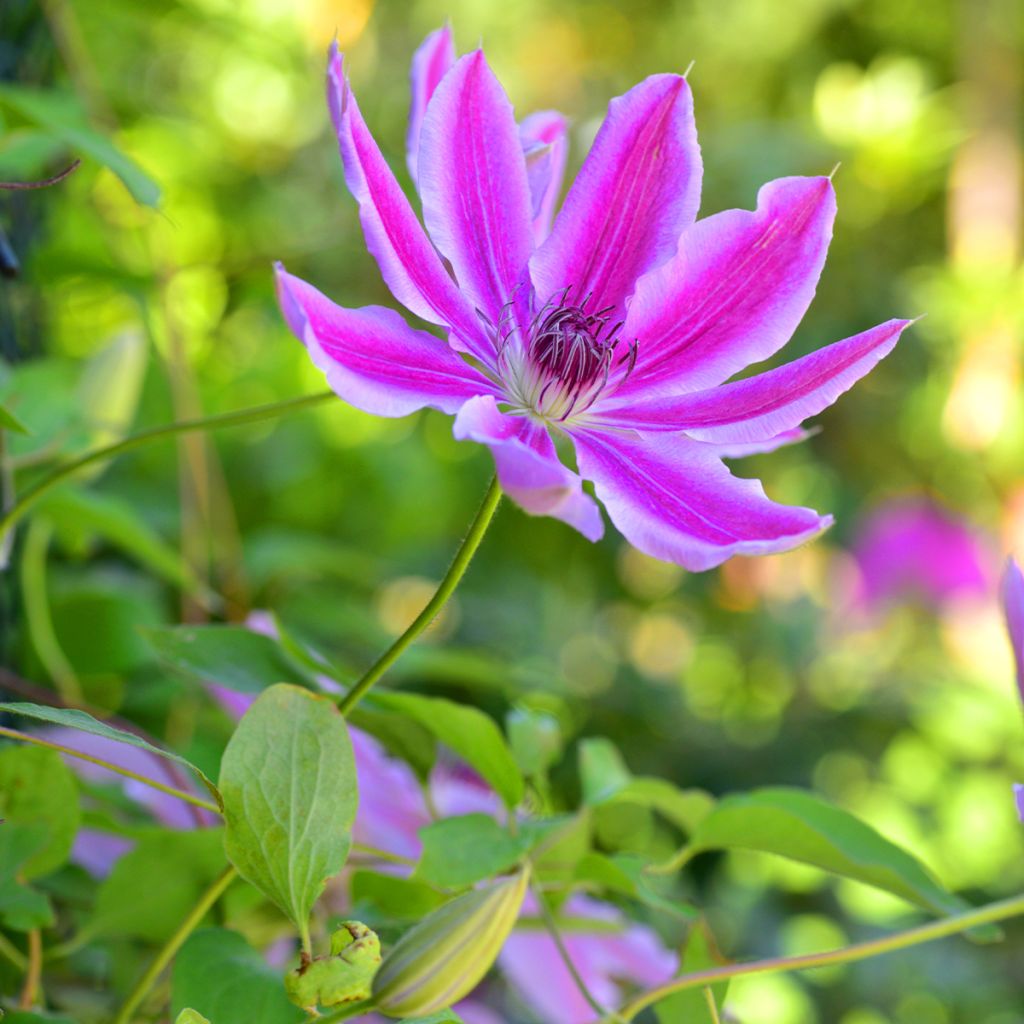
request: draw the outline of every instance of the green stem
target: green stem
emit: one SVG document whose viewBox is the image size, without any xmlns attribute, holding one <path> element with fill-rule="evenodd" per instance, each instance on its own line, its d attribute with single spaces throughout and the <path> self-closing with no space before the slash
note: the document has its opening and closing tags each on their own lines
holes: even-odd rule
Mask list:
<svg viewBox="0 0 1024 1024">
<path fill-rule="evenodd" d="M 228 866 L 203 894 L 182 923 L 160 951 L 129 995 L 115 1018 L 114 1024 L 130 1024 L 133 1015 L 158 978 L 207 913 L 237 876 L 234 866 Z"/>
<path fill-rule="evenodd" d="M 4 727 L 0 727 L 0 735 L 15 740 L 49 748 L 59 752 L 94 764 L 126 777 L 130 778 L 193 805 L 210 811 L 219 815 L 221 813 L 217 805 L 192 794 L 147 777 L 113 763 L 60 744 Z"/>
<path fill-rule="evenodd" d="M 0 517 L 0 540 L 38 499 L 63 480 L 89 465 L 108 459 L 155 441 L 194 431 L 232 427 L 276 417 L 320 404 L 334 397 L 333 392 L 322 392 L 317 394 L 240 410 L 229 413 L 173 423 L 141 431 L 112 444 L 93 449 L 58 466 L 28 489 Z"/>
<path fill-rule="evenodd" d="M 438 614 L 451 596 L 465 573 L 489 526 L 499 505 L 502 493 L 496 476 L 492 481 L 476 516 L 450 567 L 430 601 L 409 627 L 403 632 L 352 687 L 339 704 L 342 713 L 347 714 L 415 639 L 422 633 Z"/>
<path fill-rule="evenodd" d="M 678 992 L 699 987 L 707 987 L 719 982 L 742 976 L 803 970 L 851 963 L 911 947 L 1024 914 L 1024 894 L 896 934 L 855 944 L 832 951 L 785 958 L 771 958 L 753 962 L 729 965 L 685 975 L 640 995 L 619 1011 L 619 1017 L 630 1022 L 644 1009 Z M 614 1021 L 615 1016 L 605 1017 L 602 1024 Z"/>
<path fill-rule="evenodd" d="M 25 971 L 28 967 L 28 960 L 24 954 L 4 935 L 0 932 L 0 954 L 7 958 L 18 970 Z"/>
</svg>

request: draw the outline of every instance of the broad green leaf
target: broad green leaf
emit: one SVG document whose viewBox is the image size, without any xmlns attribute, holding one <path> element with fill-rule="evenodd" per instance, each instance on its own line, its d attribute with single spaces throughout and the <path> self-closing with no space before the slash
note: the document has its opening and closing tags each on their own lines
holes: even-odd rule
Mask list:
<svg viewBox="0 0 1024 1024">
<path fill-rule="evenodd" d="M 23 86 L 6 84 L 0 88 L 0 100 L 18 112 L 21 116 L 58 137 L 77 153 L 90 156 L 110 169 L 122 180 L 138 203 L 156 207 L 160 198 L 160 190 L 156 183 L 131 159 L 106 138 L 91 128 L 76 97 L 51 90 L 38 90 Z"/>
<path fill-rule="evenodd" d="M 306 672 L 286 655 L 272 638 L 240 626 L 209 625 L 198 626 L 159 627 L 142 630 L 143 634 L 166 665 L 202 683 L 214 683 L 246 694 L 256 694 L 281 681 L 294 681 L 304 685 L 308 680 Z"/>
<path fill-rule="evenodd" d="M 77 545 L 93 535 L 99 535 L 163 579 L 191 594 L 200 594 L 209 601 L 211 595 L 183 560 L 176 548 L 163 540 L 128 503 L 98 492 L 65 485 L 48 496 L 36 506 L 50 520 L 61 537 Z"/>
<path fill-rule="evenodd" d="M 524 791 L 523 780 L 512 754 L 500 730 L 493 720 L 482 711 L 446 699 L 407 693 L 375 694 L 375 701 L 382 707 L 407 715 L 429 731 L 469 763 L 495 790 L 510 808 L 521 802 Z"/>
<path fill-rule="evenodd" d="M 385 921 L 403 922 L 417 920 L 425 916 L 446 901 L 447 897 L 422 882 L 368 870 L 357 870 L 352 874 L 351 897 L 354 907 L 353 916 L 372 925 Z"/>
<path fill-rule="evenodd" d="M 143 834 L 135 847 L 119 859 L 108 877 L 100 884 L 92 917 L 85 927 L 91 936 L 131 937 L 157 943 L 167 941 L 201 895 L 224 868 L 223 839 L 220 829 L 202 829 L 191 831 L 152 829 Z M 173 872 L 173 885 L 161 881 L 169 872 Z"/>
<path fill-rule="evenodd" d="M 919 861 L 847 812 L 805 791 L 783 788 L 768 788 L 724 798 L 696 829 L 686 850 L 687 858 L 707 850 L 745 849 L 779 855 L 883 890 L 941 915 L 964 911 L 966 903 L 943 889 Z"/>
<path fill-rule="evenodd" d="M 471 814 L 439 820 L 419 830 L 423 851 L 414 877 L 441 888 L 460 888 L 493 876 L 515 864 L 530 847 L 530 838 L 522 833 L 514 837 L 492 818 L 484 814 Z"/>
<path fill-rule="evenodd" d="M 719 1024 L 729 984 L 727 980 L 710 987 L 685 990 L 674 994 L 656 1004 L 655 1011 L 659 1024 L 677 1024 L 684 1021 L 688 1024 Z M 690 927 L 682 953 L 680 975 L 691 974 L 724 965 L 724 959 L 717 953 L 712 936 L 706 922 L 702 918 Z M 709 1005 L 709 998 L 714 999 L 715 1011 Z"/>
<path fill-rule="evenodd" d="M 345 722 L 333 701 L 288 684 L 276 684 L 262 694 L 243 717 L 226 748 L 221 765 L 220 784 L 226 822 L 225 851 L 240 874 L 281 907 L 308 939 L 308 915 L 328 879 L 343 868 L 351 843 L 351 831 L 357 804 L 357 783 L 353 752 Z"/>
<path fill-rule="evenodd" d="M 175 1024 L 211 1024 L 208 1020 L 192 1008 L 186 1008 L 179 1013 L 175 1020 Z"/>
<path fill-rule="evenodd" d="M 172 1015 L 176 1016 L 187 1008 L 216 1024 L 298 1024 L 306 1019 L 304 1012 L 287 1000 L 280 973 L 269 966 L 260 953 L 253 949 L 238 932 L 217 928 L 200 931 L 190 937 L 176 956 L 172 974 Z"/>
<path fill-rule="evenodd" d="M 181 756 L 157 747 L 134 734 L 111 726 L 78 709 L 60 709 L 24 702 L 0 703 L 0 711 L 44 721 L 56 725 L 70 728 L 133 746 L 178 764 L 194 772 L 219 803 L 220 797 L 216 786 L 202 771 Z"/>
<path fill-rule="evenodd" d="M 13 413 L 2 404 L 0 404 L 0 429 L 4 429 L 25 435 L 31 434 L 28 429 Z"/>
<path fill-rule="evenodd" d="M 583 739 L 579 745 L 579 769 L 584 803 L 590 805 L 602 803 L 626 786 L 631 781 L 631 775 L 619 751 L 611 741 L 602 737 Z"/>
<path fill-rule="evenodd" d="M 24 878 L 29 879 L 48 874 L 66 863 L 80 822 L 80 812 L 77 782 L 57 752 L 39 747 L 11 746 L 0 750 L 0 818 L 20 825 L 38 826 L 45 829 L 45 842 L 22 864 L 21 873 Z"/>
<path fill-rule="evenodd" d="M 525 775 L 543 777 L 562 755 L 563 739 L 560 723 L 554 715 L 547 711 L 521 706 L 510 711 L 506 718 L 506 725 L 510 746 L 520 768 Z"/>
<path fill-rule="evenodd" d="M 32 856 L 45 847 L 49 830 L 42 824 L 20 825 L 7 821 L 0 828 L 0 921 L 8 928 L 19 931 L 26 931 L 36 928 L 53 926 L 54 914 L 47 896 L 25 884 L 18 877 L 22 867 Z"/>
</svg>

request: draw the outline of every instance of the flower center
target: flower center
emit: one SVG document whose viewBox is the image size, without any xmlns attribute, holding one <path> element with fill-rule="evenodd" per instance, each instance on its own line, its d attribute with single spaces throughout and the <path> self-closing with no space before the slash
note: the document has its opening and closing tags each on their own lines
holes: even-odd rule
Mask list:
<svg viewBox="0 0 1024 1024">
<path fill-rule="evenodd" d="M 569 302 L 570 288 L 551 299 L 534 317 L 525 348 L 525 360 L 518 375 L 520 397 L 526 408 L 546 419 L 563 421 L 588 409 L 607 386 L 620 383 L 630 373 L 636 354 L 635 342 L 618 359 L 620 323 L 610 324 L 611 307 L 589 311 L 589 295 L 578 302 Z"/>
</svg>

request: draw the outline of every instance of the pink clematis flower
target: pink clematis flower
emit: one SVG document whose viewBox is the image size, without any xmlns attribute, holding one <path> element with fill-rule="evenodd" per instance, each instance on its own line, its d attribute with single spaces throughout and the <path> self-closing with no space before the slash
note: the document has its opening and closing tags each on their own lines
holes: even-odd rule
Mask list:
<svg viewBox="0 0 1024 1024">
<path fill-rule="evenodd" d="M 413 315 L 443 329 L 447 341 L 407 325 L 397 313 L 382 307 L 342 308 L 277 265 L 277 293 L 286 321 L 339 396 L 361 410 L 398 417 L 428 406 L 455 415 L 454 436 L 489 446 L 502 487 L 527 513 L 559 517 L 593 541 L 604 533 L 600 511 L 581 483 L 589 479 L 615 525 L 641 551 L 699 571 L 734 556 L 792 549 L 832 522 L 810 509 L 773 504 L 758 481 L 733 477 L 722 459 L 771 449 L 801 437 L 800 423 L 823 410 L 890 351 L 909 321 L 893 320 L 755 377 L 724 383 L 749 365 L 773 356 L 789 339 L 813 297 L 831 235 L 836 200 L 828 177 L 782 178 L 761 188 L 756 211 L 732 210 L 696 222 L 702 170 L 689 86 L 680 74 L 653 75 L 611 103 L 608 115 L 549 232 L 548 227 L 564 164 L 564 121 L 554 114 L 533 115 L 517 126 L 510 103 L 480 50 L 456 59 L 448 28 L 426 40 L 414 59 L 409 162 L 422 204 L 422 224 L 366 127 L 336 48 L 329 54 L 328 97 L 349 188 L 358 204 L 366 242 L 393 294 Z M 553 437 L 575 451 L 578 474 L 559 461 Z"/>
<path fill-rule="evenodd" d="M 915 496 L 885 502 L 872 512 L 863 524 L 854 543 L 853 553 L 861 574 L 856 603 L 865 610 L 876 610 L 896 600 L 914 597 L 936 608 L 962 597 L 983 599 L 991 592 L 992 571 L 990 555 L 982 538 L 970 525 L 925 496 Z"/>
<path fill-rule="evenodd" d="M 1018 687 L 1022 701 L 1024 701 L 1024 574 L 1016 560 L 1011 557 L 1007 564 L 1002 583 L 1002 602 L 1016 667 L 1016 675 Z M 1019 816 L 1024 822 L 1024 785 L 1017 784 L 1014 788 Z"/>
</svg>

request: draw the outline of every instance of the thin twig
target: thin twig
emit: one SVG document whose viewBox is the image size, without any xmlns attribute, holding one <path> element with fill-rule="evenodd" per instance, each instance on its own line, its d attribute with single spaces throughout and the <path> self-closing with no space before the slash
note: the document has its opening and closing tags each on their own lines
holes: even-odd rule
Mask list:
<svg viewBox="0 0 1024 1024">
<path fill-rule="evenodd" d="M 76 158 L 67 168 L 52 177 L 30 182 L 0 182 L 0 190 L 32 190 L 45 188 L 57 184 L 65 179 L 79 167 L 82 162 Z"/>
</svg>

